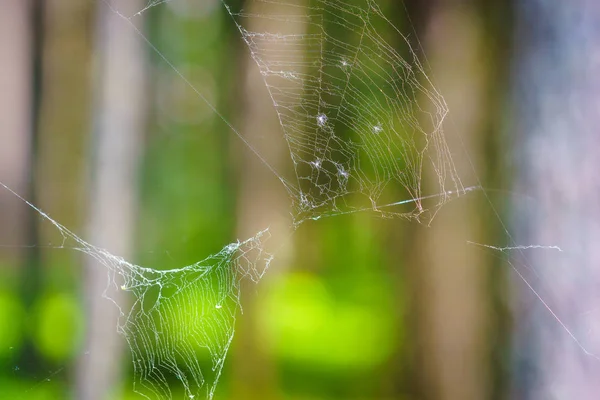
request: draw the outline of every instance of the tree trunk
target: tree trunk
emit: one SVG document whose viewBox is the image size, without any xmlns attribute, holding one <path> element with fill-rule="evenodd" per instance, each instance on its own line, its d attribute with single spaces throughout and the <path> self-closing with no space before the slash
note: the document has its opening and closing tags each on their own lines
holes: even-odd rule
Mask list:
<svg viewBox="0 0 600 400">
<path fill-rule="evenodd" d="M 89 189 L 90 200 L 87 241 L 127 259 L 132 257 L 135 218 L 137 210 L 137 171 L 143 141 L 142 137 L 145 114 L 144 92 L 145 84 L 145 48 L 134 29 L 103 2 L 97 2 L 96 46 L 97 59 L 95 85 L 94 119 Z M 88 319 L 86 353 L 80 357 L 77 378 L 77 398 L 86 400 L 105 399 L 114 393 L 123 374 L 122 365 L 123 339 L 117 333 L 118 310 L 111 302 L 101 297 L 107 283 L 107 269 L 89 256 L 86 260 L 84 291 L 87 302 L 87 315 Z M 141 0 L 127 3 L 135 10 L 141 10 L 145 3 Z M 118 10 L 126 16 L 134 13 L 129 10 Z M 133 21 L 137 24 L 142 22 L 137 16 Z M 113 297 L 119 294 L 112 294 L 114 302 L 123 303 Z"/>
<path fill-rule="evenodd" d="M 29 164 L 31 159 L 32 123 L 31 125 L 33 98 L 32 100 L 33 89 L 31 84 L 33 27 L 30 21 L 32 5 L 29 1 L 11 0 L 4 3 L 0 15 L 0 47 L 4 53 L 0 63 L 0 141 L 0 181 L 18 193 L 24 195 L 28 192 Z M 0 228 L 0 245 L 9 246 L 2 249 L 2 263 L 16 265 L 23 252 L 22 245 L 26 244 L 26 231 L 25 216 L 28 211 L 27 205 L 7 190 L 0 190 L 0 220 L 3 224 Z"/>
<path fill-rule="evenodd" d="M 488 322 L 486 285 L 487 281 L 487 261 L 482 252 L 468 245 L 468 241 L 482 240 L 482 227 L 477 216 L 481 209 L 478 196 L 468 195 L 446 204 L 428 227 L 418 227 L 413 249 L 415 260 L 414 312 L 417 323 L 416 346 L 417 377 L 419 397 L 426 399 L 448 399 L 475 400 L 487 398 L 489 393 L 489 373 L 486 342 Z M 435 1 L 426 19 L 423 46 L 428 61 L 424 61 L 425 68 L 433 83 L 446 100 L 450 111 L 444 122 L 445 138 L 453 153 L 455 165 L 465 186 L 477 183 L 477 175 L 485 164 L 481 158 L 483 139 L 481 132 L 486 117 L 486 72 L 481 63 L 483 30 L 481 18 L 471 1 Z M 423 171 L 425 182 L 438 182 L 433 169 Z M 424 185 L 426 193 L 439 188 L 435 185 Z"/>
<path fill-rule="evenodd" d="M 513 203 L 515 232 L 514 241 L 517 245 L 559 246 L 563 251 L 552 249 L 533 249 L 520 251 L 514 260 L 516 292 L 519 296 L 516 306 L 518 323 L 515 352 L 515 398 L 546 399 L 595 399 L 600 391 L 600 338 L 598 322 L 600 318 L 598 291 L 600 283 L 600 163 L 598 153 L 600 149 L 600 61 L 600 3 L 594 0 L 550 1 L 529 0 L 517 3 L 517 53 L 513 96 L 518 123 L 516 127 L 517 139 L 514 151 L 516 163 L 515 199 Z"/>
<path fill-rule="evenodd" d="M 268 227 L 271 236 L 267 243 L 269 251 L 276 251 L 275 258 L 265 279 L 269 279 L 276 273 L 276 269 L 289 263 L 289 242 L 291 223 L 289 216 L 290 202 L 281 183 L 262 161 L 238 141 L 236 147 L 241 156 L 237 213 L 238 214 L 236 236 L 241 239 L 255 235 L 257 231 Z M 255 283 L 247 279 L 242 282 L 242 303 L 244 314 L 240 315 L 234 346 L 234 387 L 233 398 L 256 398 L 267 399 L 275 397 L 276 379 L 271 359 L 259 346 L 261 340 L 258 336 L 257 321 L 257 289 Z M 289 155 L 272 101 L 255 61 L 251 59 L 247 48 L 243 47 L 239 56 L 245 60 L 242 73 L 243 89 L 241 125 L 244 137 L 263 155 L 269 158 L 271 166 L 278 171 L 284 170 L 285 160 Z M 252 18 L 247 27 L 250 31 L 263 32 L 278 32 L 282 23 L 295 24 L 276 19 Z M 258 2 L 250 1 L 247 12 L 252 13 Z M 276 12 L 277 8 L 274 4 L 271 8 Z M 271 46 L 286 46 L 278 43 Z M 265 12 L 264 3 L 260 9 Z"/>
</svg>

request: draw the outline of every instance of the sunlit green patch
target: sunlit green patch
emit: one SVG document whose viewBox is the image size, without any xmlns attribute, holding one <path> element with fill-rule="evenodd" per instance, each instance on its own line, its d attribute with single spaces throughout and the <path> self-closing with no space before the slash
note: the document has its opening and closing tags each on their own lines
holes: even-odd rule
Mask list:
<svg viewBox="0 0 600 400">
<path fill-rule="evenodd" d="M 381 364 L 390 356 L 394 348 L 393 326 L 389 316 L 385 314 L 386 309 L 380 310 L 375 307 L 340 301 L 333 297 L 327 287 L 318 277 L 305 273 L 293 273 L 270 285 L 265 295 L 260 327 L 266 338 L 262 342 L 267 346 L 267 350 L 288 361 L 339 370 L 365 370 Z"/>
<path fill-rule="evenodd" d="M 47 295 L 41 298 L 35 306 L 34 318 L 31 332 L 36 346 L 41 353 L 50 360 L 57 362 L 62 362 L 66 361 L 76 354 L 81 345 L 84 325 L 82 312 L 76 298 L 69 294 L 61 293 Z"/>
</svg>

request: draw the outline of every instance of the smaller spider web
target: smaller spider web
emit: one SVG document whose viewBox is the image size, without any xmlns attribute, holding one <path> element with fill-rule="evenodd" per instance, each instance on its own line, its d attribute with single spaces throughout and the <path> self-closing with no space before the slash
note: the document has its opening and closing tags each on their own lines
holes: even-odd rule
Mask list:
<svg viewBox="0 0 600 400">
<path fill-rule="evenodd" d="M 111 299 L 110 290 L 123 290 L 132 293 L 134 301 L 131 306 L 123 307 L 118 304 L 122 316 L 118 326 L 119 332 L 125 336 L 132 353 L 136 391 L 151 398 L 172 398 L 172 384 L 166 372 L 178 381 L 190 399 L 204 392 L 208 398 L 212 398 L 223 367 L 228 350 L 233 338 L 237 311 L 241 308 L 240 299 L 240 280 L 247 277 L 257 282 L 268 267 L 272 256 L 263 250 L 264 241 L 270 236 L 265 229 L 252 238 L 227 245 L 218 253 L 184 268 L 169 270 L 156 270 L 134 266 L 119 259 L 119 268 L 112 269 L 114 277 L 106 293 L 107 298 Z M 119 280 L 124 283 L 117 288 Z"/>
<path fill-rule="evenodd" d="M 265 244 L 271 235 L 268 229 L 260 231 L 251 238 L 229 244 L 217 253 L 186 267 L 167 270 L 152 269 L 133 264 L 105 249 L 93 245 L 83 240 L 40 209 L 0 182 L 0 186 L 19 198 L 38 213 L 41 221 L 52 225 L 59 237 L 44 247 L 79 251 L 96 260 L 108 270 L 107 286 L 102 295 L 115 304 L 119 311 L 119 318 L 116 328 L 125 338 L 130 349 L 133 365 L 135 391 L 150 399 L 174 399 L 174 387 L 180 385 L 188 398 L 212 398 L 222 371 L 226 355 L 233 338 L 237 312 L 241 310 L 240 297 L 240 285 L 243 278 L 258 282 L 269 267 L 273 256 L 265 250 Z M 121 296 L 123 290 L 132 296 Z"/>
</svg>

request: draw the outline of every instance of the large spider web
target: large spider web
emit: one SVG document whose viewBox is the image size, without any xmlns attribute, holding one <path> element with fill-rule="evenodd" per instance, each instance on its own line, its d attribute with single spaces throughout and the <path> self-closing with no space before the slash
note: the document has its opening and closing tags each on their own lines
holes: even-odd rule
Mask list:
<svg viewBox="0 0 600 400">
<path fill-rule="evenodd" d="M 291 179 L 279 173 L 222 117 L 227 124 L 282 182 L 291 198 L 292 230 L 306 220 L 371 209 L 387 216 L 401 216 L 429 222 L 438 208 L 451 198 L 465 192 L 454 166 L 440 126 L 447 112 L 443 98 L 432 86 L 408 40 L 387 19 L 375 1 L 316 0 L 309 3 L 291 0 L 265 1 L 246 1 L 245 9 L 236 9 L 222 3 L 261 73 L 289 149 L 293 170 Z M 135 265 L 83 240 L 33 205 L 26 202 L 61 233 L 63 247 L 71 247 L 96 259 L 108 269 L 108 284 L 104 295 L 116 304 L 122 314 L 116 327 L 129 343 L 135 375 L 135 390 L 149 398 L 173 398 L 170 382 L 174 378 L 180 382 L 189 398 L 205 394 L 209 398 L 213 397 L 234 332 L 235 317 L 240 305 L 240 281 L 247 277 L 258 282 L 273 258 L 263 246 L 270 233 L 265 229 L 248 239 L 227 245 L 220 252 L 189 266 L 168 270 L 156 270 Z M 437 190 L 423 194 L 424 169 L 432 170 Z M 375 27 L 388 25 L 396 40 L 380 35 Z M 121 15 L 118 7 L 105 3 L 136 31 L 131 16 Z M 115 291 L 127 291 L 133 301 L 124 304 L 114 295 Z M 141 12 L 165 2 L 152 0 Z M 185 79 L 165 57 L 166 62 Z M 203 100 L 202 94 L 192 86 Z"/>
<path fill-rule="evenodd" d="M 376 26 L 391 25 L 375 1 L 368 0 L 355 2 L 325 0 L 311 2 L 310 6 L 300 1 L 256 1 L 248 7 L 253 11 L 235 10 L 225 5 L 259 69 L 270 95 L 290 151 L 295 173 L 295 184 L 285 183 L 292 198 L 293 214 L 297 224 L 307 219 L 370 208 L 391 214 L 417 218 L 424 213 L 422 186 L 423 163 L 428 163 L 438 178 L 437 203 L 432 208 L 442 205 L 452 193 L 459 193 L 464 190 L 455 170 L 441 127 L 447 109 L 443 98 L 432 86 L 408 40 L 392 27 L 400 41 L 393 46 L 377 32 Z M 390 194 L 390 188 L 399 185 L 405 189 L 404 196 L 413 209 L 387 211 L 390 207 L 401 205 Z M 251 30 L 247 26 L 265 28 L 259 31 Z M 448 179 L 452 186 L 446 187 Z"/>
</svg>

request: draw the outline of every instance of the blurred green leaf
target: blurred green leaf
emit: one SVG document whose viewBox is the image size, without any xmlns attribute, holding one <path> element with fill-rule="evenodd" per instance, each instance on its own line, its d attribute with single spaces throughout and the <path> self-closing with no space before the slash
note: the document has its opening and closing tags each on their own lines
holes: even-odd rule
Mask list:
<svg viewBox="0 0 600 400">
<path fill-rule="evenodd" d="M 272 282 L 263 298 L 260 329 L 265 338 L 262 342 L 267 346 L 269 351 L 289 361 L 339 370 L 360 370 L 369 369 L 384 362 L 391 354 L 394 348 L 394 326 L 388 307 L 378 307 L 341 301 L 336 301 L 323 281 L 313 274 L 294 272 Z"/>
<path fill-rule="evenodd" d="M 36 346 L 41 353 L 50 360 L 58 362 L 64 362 L 74 355 L 79 347 L 82 341 L 84 321 L 81 309 L 77 300 L 73 295 L 65 293 L 58 293 L 42 297 L 35 307 L 34 325 L 32 327 L 32 335 Z"/>
</svg>

